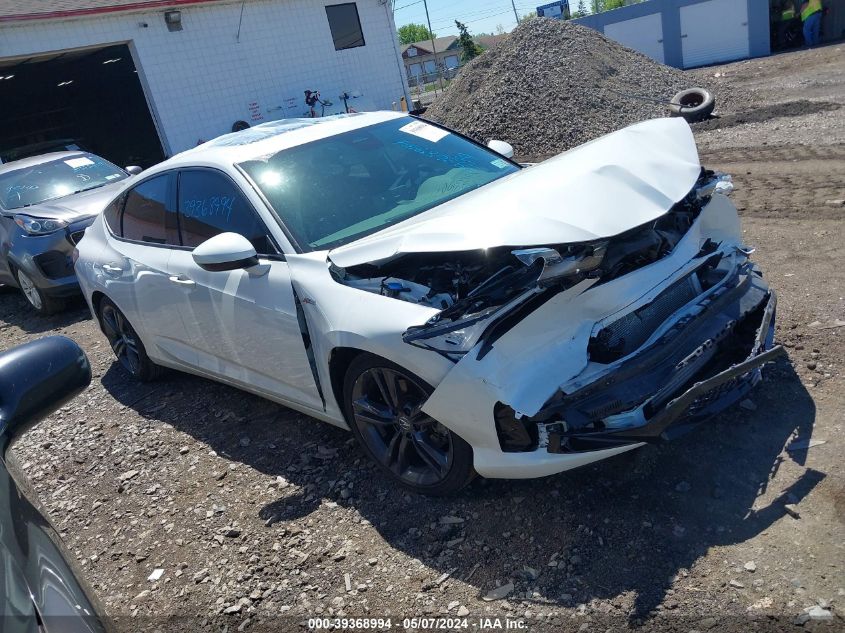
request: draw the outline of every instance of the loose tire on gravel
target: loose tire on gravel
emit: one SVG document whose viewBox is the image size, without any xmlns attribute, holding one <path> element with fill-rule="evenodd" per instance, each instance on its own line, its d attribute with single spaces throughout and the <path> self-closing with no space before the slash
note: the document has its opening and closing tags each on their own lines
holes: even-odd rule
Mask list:
<svg viewBox="0 0 845 633">
<path fill-rule="evenodd" d="M 100 302 L 98 314 L 101 327 L 107 338 L 117 359 L 126 371 L 134 378 L 142 382 L 148 382 L 156 380 L 164 372 L 164 368 L 151 361 L 140 338 L 124 315 L 110 299 L 104 297 Z"/>
<path fill-rule="evenodd" d="M 409 371 L 391 362 L 371 354 L 363 353 L 353 360 L 345 375 L 343 393 L 343 403 L 345 415 L 354 436 L 366 454 L 391 478 L 410 490 L 427 495 L 442 496 L 454 493 L 468 484 L 474 477 L 472 448 L 463 439 L 420 410 L 422 405 L 433 391 L 432 387 Z"/>
<path fill-rule="evenodd" d="M 711 92 L 701 88 L 691 88 L 678 93 L 671 99 L 670 110 L 672 116 L 680 116 L 690 123 L 700 121 L 709 117 L 715 109 L 715 98 Z"/>
</svg>

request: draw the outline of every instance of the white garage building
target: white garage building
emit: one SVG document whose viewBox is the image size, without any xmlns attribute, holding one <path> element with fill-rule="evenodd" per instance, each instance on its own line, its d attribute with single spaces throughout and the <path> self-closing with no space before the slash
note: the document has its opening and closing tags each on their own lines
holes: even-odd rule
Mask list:
<svg viewBox="0 0 845 633">
<path fill-rule="evenodd" d="M 308 109 L 304 101 L 304 90 L 320 90 L 327 114 L 345 111 L 343 94 L 351 95 L 347 106 L 356 110 L 390 109 L 403 96 L 410 97 L 390 6 L 387 0 L 77 0 L 0 0 L 0 151 L 60 139 L 73 141 L 120 163 L 150 163 L 231 130 L 236 122 L 258 123 L 269 120 L 304 116 Z"/>
<path fill-rule="evenodd" d="M 764 56 L 770 53 L 770 0 L 650 0 L 587 16 L 574 21 L 603 32 L 607 36 L 660 62 L 680 68 L 691 68 L 751 57 Z"/>
</svg>

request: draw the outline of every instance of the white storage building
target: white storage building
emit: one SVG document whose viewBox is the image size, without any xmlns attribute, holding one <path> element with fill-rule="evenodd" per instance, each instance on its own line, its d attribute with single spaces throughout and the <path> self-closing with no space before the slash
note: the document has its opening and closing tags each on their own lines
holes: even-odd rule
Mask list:
<svg viewBox="0 0 845 633">
<path fill-rule="evenodd" d="M 149 164 L 231 130 L 236 121 L 255 122 L 303 116 L 308 109 L 304 101 L 304 90 L 320 90 L 327 114 L 345 111 L 346 105 L 355 110 L 389 109 L 409 92 L 388 0 L 71 0 L 0 0 L 0 151 L 60 139 L 75 142 L 116 162 Z M 350 95 L 347 105 L 340 97 Z"/>
<path fill-rule="evenodd" d="M 768 55 L 773 51 L 788 50 L 802 45 L 801 22 L 797 16 L 802 0 L 649 0 L 630 4 L 617 9 L 577 18 L 575 22 L 599 30 L 607 36 L 660 62 L 680 68 L 691 68 Z M 824 15 L 822 22 L 822 42 L 832 42 L 845 38 L 845 0 L 822 0 Z M 789 26 L 782 23 L 783 12 L 791 6 L 796 14 Z M 558 0 L 557 5 L 567 1 Z"/>
<path fill-rule="evenodd" d="M 603 32 L 607 36 L 641 52 L 662 63 L 681 68 L 690 68 L 750 57 L 764 56 L 770 54 L 770 0 L 649 0 L 610 11 L 586 16 L 575 21 Z"/>
</svg>

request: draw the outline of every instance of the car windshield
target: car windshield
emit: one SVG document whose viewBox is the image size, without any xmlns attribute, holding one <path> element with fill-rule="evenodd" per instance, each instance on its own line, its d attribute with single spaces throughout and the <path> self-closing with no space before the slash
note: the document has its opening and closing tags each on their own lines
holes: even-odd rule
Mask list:
<svg viewBox="0 0 845 633">
<path fill-rule="evenodd" d="M 265 196 L 304 251 L 328 249 L 350 242 L 412 217 L 518 170 L 517 166 L 500 155 L 446 130 L 415 119 L 401 118 L 333 136 L 239 164 L 241 168 Z"/>
<path fill-rule="evenodd" d="M 6 210 L 20 209 L 46 201 L 97 188 L 127 178 L 128 174 L 118 167 L 93 154 L 81 153 L 33 165 L 0 174 L 0 207 Z"/>
</svg>

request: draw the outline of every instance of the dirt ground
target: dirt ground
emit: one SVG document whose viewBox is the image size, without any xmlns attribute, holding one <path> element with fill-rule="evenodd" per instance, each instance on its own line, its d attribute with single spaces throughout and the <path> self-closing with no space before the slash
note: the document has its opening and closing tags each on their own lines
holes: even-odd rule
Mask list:
<svg viewBox="0 0 845 633">
<path fill-rule="evenodd" d="M 673 443 L 540 481 L 476 481 L 457 498 L 431 499 L 404 493 L 372 468 L 347 433 L 234 389 L 175 372 L 151 387 L 132 383 L 113 360 L 109 347 L 80 302 L 59 318 L 33 318 L 16 292 L 0 293 L 0 349 L 54 332 L 74 337 L 89 354 L 96 378 L 84 394 L 30 432 L 15 446 L 14 457 L 25 465 L 36 490 L 106 610 L 133 630 L 167 626 L 167 616 L 179 616 L 182 629 L 301 630 L 309 617 L 358 616 L 389 619 L 401 631 L 404 617 L 439 616 L 466 617 L 469 630 L 495 630 L 478 617 L 498 617 L 530 630 L 607 631 L 642 625 L 648 630 L 698 631 L 845 630 L 845 434 L 845 326 L 845 230 L 845 176 L 845 56 L 843 45 L 694 71 L 755 91 L 748 113 L 732 113 L 696 126 L 704 165 L 733 174 L 748 243 L 779 297 L 777 338 L 790 354 L 774 365 L 748 401 Z M 810 438 L 825 442 L 806 449 L 792 450 Z M 499 585 L 504 599 L 482 600 Z M 819 622 L 800 615 L 814 605 Z M 147 580 L 155 569 L 165 570 L 158 581 Z"/>
</svg>

